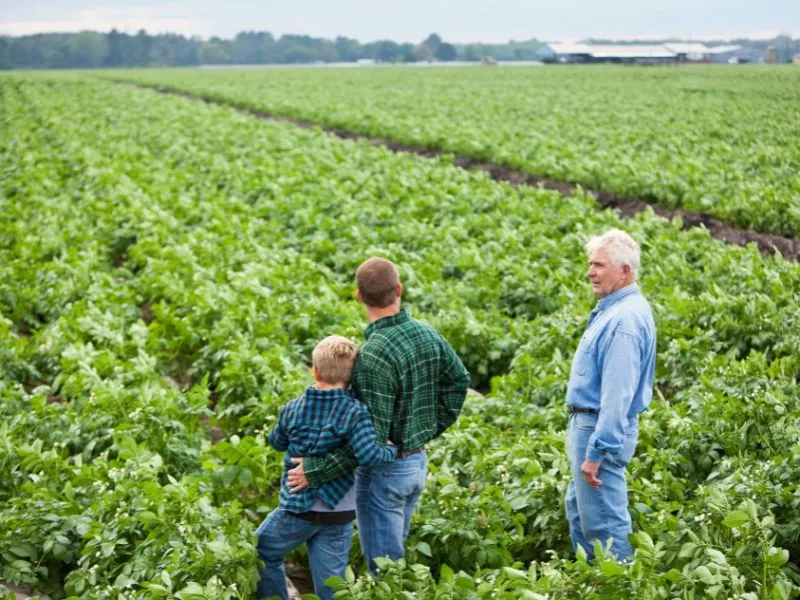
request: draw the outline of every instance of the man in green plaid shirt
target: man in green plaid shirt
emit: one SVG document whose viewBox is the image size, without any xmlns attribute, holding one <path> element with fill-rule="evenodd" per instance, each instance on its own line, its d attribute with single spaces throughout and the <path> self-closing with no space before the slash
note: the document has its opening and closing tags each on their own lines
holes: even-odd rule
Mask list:
<svg viewBox="0 0 800 600">
<path fill-rule="evenodd" d="M 470 381 L 469 374 L 452 348 L 442 336 L 429 326 L 414 319 L 400 306 L 402 289 L 396 265 L 385 259 L 371 257 L 357 269 L 358 298 L 365 305 L 369 322 L 365 332 L 366 342 L 359 352 L 351 385 L 357 395 L 369 407 L 375 426 L 377 442 L 384 443 L 390 439 L 398 449 L 397 459 L 387 466 L 372 468 L 359 467 L 356 472 L 357 515 L 359 532 L 363 553 L 373 571 L 377 569 L 374 559 L 378 557 L 402 558 L 412 515 L 426 482 L 428 466 L 425 444 L 443 433 L 459 416 Z M 358 463 L 350 449 L 343 447 L 323 457 L 296 459 L 300 466 L 289 472 L 289 483 L 297 493 L 309 485 L 317 486 L 353 471 Z"/>
</svg>

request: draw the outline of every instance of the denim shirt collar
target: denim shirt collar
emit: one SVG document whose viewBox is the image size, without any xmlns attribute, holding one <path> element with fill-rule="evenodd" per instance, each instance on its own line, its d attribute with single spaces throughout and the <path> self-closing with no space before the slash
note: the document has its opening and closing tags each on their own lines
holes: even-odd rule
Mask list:
<svg viewBox="0 0 800 600">
<path fill-rule="evenodd" d="M 369 339 L 370 336 L 377 330 L 387 328 L 407 322 L 410 320 L 410 316 L 404 307 L 397 314 L 384 317 L 377 320 L 369 324 L 365 330 L 365 338 Z"/>
<path fill-rule="evenodd" d="M 599 312 L 606 310 L 627 296 L 634 294 L 639 293 L 639 287 L 637 283 L 632 284 L 624 287 L 600 299 L 596 306 L 595 310 Z"/>
</svg>

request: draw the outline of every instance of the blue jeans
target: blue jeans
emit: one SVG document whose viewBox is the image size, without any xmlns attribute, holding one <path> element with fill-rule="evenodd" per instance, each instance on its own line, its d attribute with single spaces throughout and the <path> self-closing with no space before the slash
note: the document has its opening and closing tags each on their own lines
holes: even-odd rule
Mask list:
<svg viewBox="0 0 800 600">
<path fill-rule="evenodd" d="M 359 467 L 356 472 L 357 512 L 359 534 L 363 554 L 368 563 L 370 570 L 374 573 L 377 569 L 374 559 L 380 557 L 388 557 L 395 560 L 403 557 L 405 542 L 408 537 L 412 515 L 426 484 L 428 468 L 428 455 L 424 451 L 402 459 L 398 459 L 391 464 L 373 469 Z"/>
<path fill-rule="evenodd" d="M 632 530 L 628 508 L 627 487 L 625 478 L 626 468 L 634 453 L 638 438 L 638 419 L 629 422 L 622 450 L 616 455 L 607 455 L 601 463 L 598 476 L 603 484 L 595 490 L 585 480 L 580 468 L 585 459 L 588 440 L 597 423 L 597 415 L 587 414 L 572 414 L 569 421 L 567 447 L 572 473 L 566 496 L 566 513 L 569 523 L 573 549 L 577 550 L 578 545 L 583 547 L 589 559 L 594 558 L 593 541 L 600 540 L 604 547 L 609 538 L 613 538 L 611 550 L 619 560 L 625 560 L 634 553 L 627 537 Z"/>
<path fill-rule="evenodd" d="M 326 579 L 335 575 L 343 578 L 352 542 L 353 522 L 341 525 L 321 525 L 305 521 L 292 516 L 282 509 L 278 508 L 267 516 L 257 530 L 258 541 L 257 546 L 258 555 L 265 566 L 259 569 L 260 579 L 257 589 L 257 598 L 278 596 L 283 600 L 288 598 L 283 560 L 285 555 L 302 544 L 306 543 L 315 592 L 322 600 L 332 600 L 333 590 L 323 584 Z"/>
</svg>

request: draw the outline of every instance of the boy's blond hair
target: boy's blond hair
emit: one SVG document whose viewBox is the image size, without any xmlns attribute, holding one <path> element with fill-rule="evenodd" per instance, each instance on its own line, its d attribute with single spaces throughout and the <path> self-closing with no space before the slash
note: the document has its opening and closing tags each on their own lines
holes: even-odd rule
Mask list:
<svg viewBox="0 0 800 600">
<path fill-rule="evenodd" d="M 312 356 L 313 364 L 318 370 L 321 379 L 327 383 L 333 384 L 338 383 L 349 383 L 357 351 L 357 345 L 348 339 L 338 335 L 331 335 L 320 341 L 313 350 Z"/>
</svg>

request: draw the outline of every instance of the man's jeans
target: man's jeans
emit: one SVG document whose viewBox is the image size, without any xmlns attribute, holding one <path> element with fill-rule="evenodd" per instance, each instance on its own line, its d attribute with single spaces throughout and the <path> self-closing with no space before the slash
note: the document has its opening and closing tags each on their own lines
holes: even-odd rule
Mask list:
<svg viewBox="0 0 800 600">
<path fill-rule="evenodd" d="M 388 557 L 395 560 L 403 556 L 405 542 L 408 536 L 412 516 L 426 483 L 428 467 L 427 453 L 423 451 L 403 459 L 398 459 L 391 464 L 372 469 L 358 468 L 356 472 L 357 512 L 359 536 L 364 557 L 373 573 L 378 571 L 374 559 L 380 557 Z"/>
<path fill-rule="evenodd" d="M 285 555 L 302 544 L 306 543 L 315 592 L 323 600 L 333 600 L 333 590 L 322 583 L 333 575 L 343 577 L 348 560 L 352 542 L 353 522 L 341 525 L 322 525 L 305 521 L 292 516 L 282 509 L 277 507 L 263 522 L 257 530 L 258 541 L 257 546 L 258 555 L 265 565 L 264 569 L 259 569 L 260 579 L 257 589 L 257 598 L 278 596 L 284 600 L 288 598 L 283 560 Z"/>
<path fill-rule="evenodd" d="M 600 540 L 604 547 L 609 538 L 613 538 L 611 550 L 620 561 L 632 556 L 633 552 L 627 536 L 632 530 L 628 508 L 627 487 L 625 477 L 626 468 L 634 453 L 638 438 L 638 420 L 634 419 L 628 424 L 627 433 L 622 450 L 616 456 L 607 454 L 601 463 L 598 476 L 603 484 L 595 490 L 585 480 L 580 468 L 585 459 L 588 440 L 597 422 L 597 415 L 579 413 L 570 416 L 568 431 L 567 450 L 571 465 L 572 477 L 566 496 L 566 510 L 574 551 L 579 544 L 584 548 L 589 559 L 594 558 L 594 540 Z"/>
</svg>

